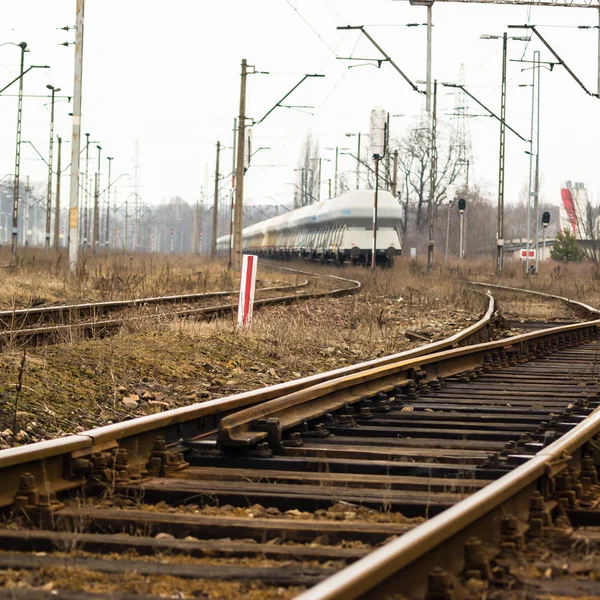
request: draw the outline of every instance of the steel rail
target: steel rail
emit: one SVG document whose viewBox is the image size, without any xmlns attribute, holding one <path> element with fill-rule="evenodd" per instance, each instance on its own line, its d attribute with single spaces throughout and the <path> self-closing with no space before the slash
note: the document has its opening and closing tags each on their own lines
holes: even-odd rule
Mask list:
<svg viewBox="0 0 600 600">
<path fill-rule="evenodd" d="M 92 448 L 106 448 L 115 447 L 126 440 L 132 443 L 133 456 L 148 455 L 158 434 L 164 436 L 168 443 L 176 444 L 184 428 L 188 436 L 201 431 L 198 422 L 204 419 L 219 418 L 234 411 L 304 389 L 337 377 L 356 373 L 399 360 L 418 357 L 445 348 L 452 348 L 468 341 L 470 337 L 485 336 L 495 314 L 494 298 L 485 293 L 488 305 L 484 316 L 477 322 L 465 329 L 445 339 L 400 353 L 259 389 L 138 418 L 65 437 L 0 451 L 0 470 L 4 484 L 0 488 L 0 507 L 11 505 L 23 472 L 31 472 L 47 492 L 56 492 L 84 485 L 84 480 L 76 475 L 77 459 L 92 452 Z"/>
<path fill-rule="evenodd" d="M 0 310 L 0 324 L 13 323 L 20 318 L 27 319 L 38 317 L 39 319 L 65 314 L 69 316 L 80 313 L 90 313 L 95 314 L 157 304 L 170 304 L 192 302 L 204 299 L 238 295 L 240 291 L 234 290 L 200 293 L 184 294 L 176 295 L 147 297 L 128 300 L 100 301 L 102 302 L 71 304 L 20 309 Z M 296 284 L 266 287 L 257 289 L 257 292 L 274 291 L 304 287 L 308 285 L 309 281 L 305 280 Z"/>
<path fill-rule="evenodd" d="M 159 436 L 169 445 L 176 446 L 182 438 L 190 439 L 204 435 L 208 428 L 214 430 L 227 421 L 230 414 L 239 419 L 234 412 L 255 405 L 262 415 L 266 408 L 273 414 L 288 402 L 291 391 L 302 389 L 307 403 L 313 398 L 316 386 L 306 387 L 308 378 L 213 400 L 106 426 L 58 439 L 0 451 L 0 466 L 4 484 L 0 490 L 0 507 L 12 504 L 23 472 L 31 473 L 42 489 L 52 492 L 83 486 L 85 482 L 86 456 L 97 451 L 118 448 L 126 453 L 131 464 L 145 465 Z M 387 375 L 397 380 L 406 378 L 407 374 L 425 373 L 428 379 L 482 365 L 489 351 L 508 348 L 525 348 L 554 339 L 585 334 L 596 337 L 599 321 L 580 323 L 534 332 L 496 341 L 444 351 L 378 367 L 343 378 L 345 387 L 352 385 L 352 380 L 374 382 L 376 378 Z M 330 389 L 332 384 L 323 376 L 323 386 Z M 389 386 L 390 382 L 384 382 L 382 387 Z"/>
<path fill-rule="evenodd" d="M 71 335 L 76 331 L 91 335 L 105 333 L 123 326 L 126 321 L 141 320 L 148 318 L 173 317 L 210 316 L 232 312 L 235 308 L 232 303 L 213 306 L 197 308 L 191 308 L 134 317 L 89 321 L 40 327 L 11 329 L 4 331 L 0 331 L 0 349 L 15 340 L 24 338 L 30 341 L 46 340 L 53 335 L 57 336 L 62 334 Z M 328 296 L 333 297 L 355 292 L 362 286 L 358 281 L 332 275 L 321 275 L 321 277 L 333 278 L 350 284 L 350 286 L 321 292 L 297 293 L 293 295 L 281 296 L 255 300 L 254 305 L 260 307 Z M 145 299 L 139 299 L 125 302 L 133 303 L 137 306 L 144 306 L 144 300 L 150 300 L 157 303 L 166 298 L 178 300 L 191 297 L 232 296 L 240 292 L 227 292 L 223 291 L 204 294 L 194 294 L 182 296 L 160 297 Z M 304 280 L 297 284 L 282 286 L 274 286 L 257 290 L 261 292 L 303 287 L 309 284 L 309 280 Z M 282 269 L 289 271 L 313 276 L 317 274 L 286 268 Z M 122 301 L 99 303 L 101 307 L 107 305 L 114 306 Z M 99 304 L 85 304 L 78 307 L 93 308 Z M 267 268 L 274 268 L 268 264 Z M 59 307 L 61 310 L 68 307 Z"/>
<path fill-rule="evenodd" d="M 491 514 L 523 492 L 530 492 L 530 486 L 546 475 L 559 473 L 569 467 L 567 459 L 600 432 L 600 407 L 594 412 L 573 429 L 510 472 L 438 515 L 393 541 L 379 548 L 360 560 L 298 596 L 296 600 L 322 600 L 366 598 L 380 597 L 383 591 L 375 589 L 393 577 L 393 590 L 399 594 L 406 594 L 411 598 L 424 596 L 427 583 L 426 579 L 430 566 L 437 560 L 437 564 L 445 566 L 443 556 L 456 569 L 460 569 L 463 555 L 462 548 L 453 548 L 453 552 L 442 544 L 461 534 L 457 544 L 462 545 L 466 539 L 474 533 L 470 528 L 485 518 L 486 527 L 476 528 L 478 538 L 498 540 L 498 532 Z M 436 558 L 424 566 L 419 564 L 420 559 L 426 560 L 428 553 L 436 550 Z"/>
<path fill-rule="evenodd" d="M 421 374 L 419 379 L 424 382 L 454 375 L 483 365 L 485 357 L 490 351 L 505 349 L 536 341 L 551 340 L 553 336 L 596 327 L 600 324 L 600 319 L 537 331 L 494 341 L 444 351 L 406 360 L 401 359 L 350 375 L 327 380 L 319 384 L 237 412 L 220 420 L 219 439 L 223 446 L 252 445 L 269 438 L 269 431 L 257 430 L 255 421 L 269 419 L 278 420 L 277 424 L 273 423 L 273 427 L 280 430 L 270 433 L 277 435 L 282 428 L 291 428 L 312 417 L 322 415 L 357 401 L 362 397 L 388 391 L 406 384 L 409 379 L 415 381 L 417 372 Z"/>
<path fill-rule="evenodd" d="M 206 307 L 190 308 L 124 318 L 91 321 L 60 325 L 54 325 L 43 327 L 14 329 L 0 332 L 0 348 L 20 338 L 38 339 L 61 334 L 72 335 L 74 331 L 78 331 L 93 335 L 116 329 L 132 321 L 139 321 L 150 318 L 154 319 L 162 317 L 178 317 L 182 318 L 196 316 L 213 316 L 232 312 L 237 308 L 230 303 Z M 329 291 L 295 294 L 255 300 L 254 307 L 261 307 L 327 296 L 338 296 L 354 291 L 353 288 L 341 288 Z"/>
<path fill-rule="evenodd" d="M 563 302 L 572 307 L 581 309 L 594 315 L 600 315 L 600 310 L 582 302 L 556 295 L 529 289 L 506 286 L 473 281 L 467 281 L 471 285 L 507 291 L 524 293 L 555 299 Z"/>
</svg>

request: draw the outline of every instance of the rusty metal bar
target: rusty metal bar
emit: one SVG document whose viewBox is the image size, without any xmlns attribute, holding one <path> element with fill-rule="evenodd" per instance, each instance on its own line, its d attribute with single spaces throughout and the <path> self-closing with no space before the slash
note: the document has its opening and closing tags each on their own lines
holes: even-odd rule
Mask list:
<svg viewBox="0 0 600 600">
<path fill-rule="evenodd" d="M 330 600 L 342 598 L 352 600 L 368 594 L 377 586 L 393 575 L 397 575 L 401 570 L 409 568 L 420 558 L 478 520 L 485 516 L 544 475 L 553 462 L 579 448 L 600 431 L 600 409 L 598 409 L 579 425 L 545 448 L 525 463 L 457 504 L 393 541 L 381 547 L 340 572 L 297 597 L 297 600 Z M 414 582 L 416 569 L 411 569 L 410 586 L 423 588 L 424 583 Z M 395 589 L 399 594 L 405 590 Z"/>
<path fill-rule="evenodd" d="M 485 287 L 507 291 L 525 293 L 555 299 L 564 302 L 568 305 L 580 308 L 594 315 L 600 315 L 600 310 L 597 309 L 585 303 L 560 296 L 543 292 L 521 288 L 486 283 L 473 281 L 469 281 L 468 283 L 475 286 Z"/>
</svg>

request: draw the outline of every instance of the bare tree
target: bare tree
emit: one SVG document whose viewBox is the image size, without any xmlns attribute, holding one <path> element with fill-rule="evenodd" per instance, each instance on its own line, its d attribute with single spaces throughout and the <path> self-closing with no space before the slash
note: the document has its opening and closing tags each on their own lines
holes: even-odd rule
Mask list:
<svg viewBox="0 0 600 600">
<path fill-rule="evenodd" d="M 459 155 L 455 142 L 442 125 L 438 127 L 438 133 L 436 141 L 437 161 L 437 168 L 432 181 L 431 164 L 432 149 L 431 130 L 421 122 L 418 126 L 412 128 L 399 143 L 399 170 L 401 187 L 403 191 L 400 201 L 403 206 L 405 214 L 408 215 L 408 204 L 414 204 L 415 208 L 416 228 L 421 232 L 427 221 L 427 211 L 431 186 L 433 185 L 433 206 L 434 214 L 442 203 L 447 199 L 449 187 L 454 185 L 463 174 L 465 167 L 464 162 L 459 160 Z"/>
<path fill-rule="evenodd" d="M 318 141 L 314 140 L 310 132 L 304 141 L 299 158 L 298 163 L 296 182 L 296 190 L 298 193 L 294 195 L 294 208 L 311 204 L 318 201 L 319 193 L 319 146 Z"/>
</svg>

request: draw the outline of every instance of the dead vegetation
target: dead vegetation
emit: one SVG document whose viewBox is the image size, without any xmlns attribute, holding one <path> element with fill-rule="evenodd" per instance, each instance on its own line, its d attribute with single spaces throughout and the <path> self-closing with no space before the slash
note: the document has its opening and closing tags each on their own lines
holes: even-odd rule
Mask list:
<svg viewBox="0 0 600 600">
<path fill-rule="evenodd" d="M 432 280 L 406 262 L 389 271 L 377 271 L 374 276 L 367 270 L 323 269 L 329 273 L 362 279 L 364 286 L 360 295 L 310 300 L 256 311 L 252 328 L 240 331 L 231 316 L 208 323 L 177 319 L 131 319 L 116 336 L 29 349 L 22 369 L 23 349 L 7 348 L 0 357 L 0 448 L 50 438 L 206 400 L 273 384 L 404 350 L 424 342 L 406 339 L 407 329 L 433 341 L 454 333 L 477 320 L 483 311 L 482 295 L 465 292 L 462 286 L 446 281 Z"/>
<path fill-rule="evenodd" d="M 7 249 L 0 249 L 0 263 L 5 265 L 0 290 L 0 309 L 23 308 L 56 304 L 125 299 L 180 293 L 202 293 L 211 291 L 235 289 L 239 284 L 239 278 L 227 269 L 226 261 L 213 261 L 208 258 L 189 254 L 185 255 L 144 253 L 102 252 L 95 256 L 90 251 L 84 257 L 75 275 L 69 272 L 68 257 L 65 251 L 58 253 L 32 248 L 22 248 L 19 254 L 18 266 L 14 268 L 8 267 L 10 261 Z"/>
</svg>

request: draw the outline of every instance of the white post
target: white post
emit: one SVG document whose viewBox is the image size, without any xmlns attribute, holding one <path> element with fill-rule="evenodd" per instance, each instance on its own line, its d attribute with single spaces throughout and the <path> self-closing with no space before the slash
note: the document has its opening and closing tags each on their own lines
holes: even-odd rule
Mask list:
<svg viewBox="0 0 600 600">
<path fill-rule="evenodd" d="M 460 226 L 459 249 L 459 260 L 462 260 L 464 257 L 463 249 L 464 223 L 464 210 L 459 211 Z"/>
<path fill-rule="evenodd" d="M 257 268 L 258 257 L 254 255 L 243 255 L 242 260 L 242 267 L 238 310 L 238 326 L 241 327 L 250 325 L 252 317 L 253 304 L 255 295 L 255 287 Z"/>
<path fill-rule="evenodd" d="M 74 77 L 74 98 L 72 124 L 71 170 L 69 216 L 69 262 L 71 271 L 75 273 L 78 262 L 78 215 L 79 181 L 80 138 L 81 120 L 82 80 L 84 21 L 84 0 L 77 0 L 76 9 L 76 35 Z"/>
</svg>

